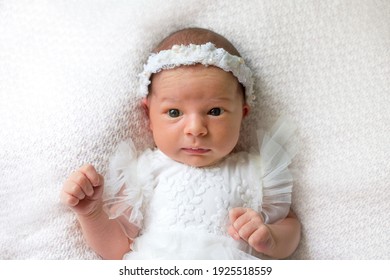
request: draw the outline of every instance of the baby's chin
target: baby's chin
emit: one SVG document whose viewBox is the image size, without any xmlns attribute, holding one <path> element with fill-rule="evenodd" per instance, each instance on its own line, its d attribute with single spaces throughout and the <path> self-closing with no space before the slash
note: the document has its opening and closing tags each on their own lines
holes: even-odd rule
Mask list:
<svg viewBox="0 0 390 280">
<path fill-rule="evenodd" d="M 206 159 L 201 157 L 202 156 L 192 156 L 191 158 L 181 159 L 176 160 L 176 161 L 181 163 L 192 167 L 199 168 L 210 167 L 218 165 L 221 161 L 222 162 L 225 157 L 221 158 Z"/>
<path fill-rule="evenodd" d="M 194 149 L 183 148 L 175 151 L 160 149 L 160 151 L 172 160 L 185 165 L 197 168 L 207 167 L 211 167 L 219 164 L 225 159 L 227 155 L 220 151 L 216 151 L 213 149 Z"/>
</svg>

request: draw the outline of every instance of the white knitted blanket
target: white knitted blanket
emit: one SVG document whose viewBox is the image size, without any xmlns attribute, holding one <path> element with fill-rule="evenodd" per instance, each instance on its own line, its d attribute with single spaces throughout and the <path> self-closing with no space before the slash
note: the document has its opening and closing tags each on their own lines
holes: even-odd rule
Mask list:
<svg viewBox="0 0 390 280">
<path fill-rule="evenodd" d="M 390 2 L 385 0 L 263 1 L 220 0 L 114 1 L 14 1 L 0 0 L 0 259 L 98 259 L 96 255 L 86 246 L 74 215 L 59 203 L 59 194 L 63 182 L 70 172 L 87 162 L 95 164 L 100 172 L 105 173 L 109 157 L 119 141 L 131 137 L 140 150 L 152 145 L 144 117 L 134 98 L 137 88 L 136 77 L 153 46 L 164 37 L 176 29 L 191 26 L 210 28 L 230 39 L 255 71 L 259 103 L 244 126 L 239 148 L 248 149 L 253 143 L 253 127 L 269 128 L 279 115 L 288 115 L 298 126 L 298 139 L 300 146 L 295 163 L 297 171 L 292 205 L 303 225 L 302 241 L 292 259 L 389 259 L 390 252 Z"/>
</svg>

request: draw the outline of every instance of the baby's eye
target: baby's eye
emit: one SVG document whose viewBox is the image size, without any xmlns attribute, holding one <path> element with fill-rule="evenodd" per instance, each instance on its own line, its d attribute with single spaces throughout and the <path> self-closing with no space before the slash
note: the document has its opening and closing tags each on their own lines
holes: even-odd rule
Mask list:
<svg viewBox="0 0 390 280">
<path fill-rule="evenodd" d="M 207 113 L 210 115 L 214 116 L 218 116 L 224 113 L 224 110 L 221 108 L 213 108 Z"/>
<path fill-rule="evenodd" d="M 169 109 L 168 112 L 168 116 L 172 118 L 176 118 L 182 115 L 182 112 L 180 110 L 176 109 Z"/>
</svg>

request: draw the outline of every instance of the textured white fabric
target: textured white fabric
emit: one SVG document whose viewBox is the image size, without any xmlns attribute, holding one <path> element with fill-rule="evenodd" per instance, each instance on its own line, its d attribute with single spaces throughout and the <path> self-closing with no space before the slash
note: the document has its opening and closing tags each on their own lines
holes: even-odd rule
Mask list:
<svg viewBox="0 0 390 280">
<path fill-rule="evenodd" d="M 247 149 L 255 143 L 254 128 L 263 127 L 267 129 L 279 115 L 289 115 L 297 125 L 300 145 L 294 164 L 298 171 L 293 196 L 293 206 L 303 225 L 303 239 L 292 259 L 389 259 L 390 246 L 390 187 L 390 147 L 389 143 L 390 103 L 390 2 L 381 0 L 267 1 L 213 1 L 202 0 L 132 1 L 26 1 L 0 1 L 0 259 L 91 259 L 98 258 L 85 244 L 74 215 L 59 204 L 59 193 L 63 182 L 70 172 L 87 162 L 94 163 L 99 171 L 105 172 L 109 157 L 119 142 L 131 136 L 137 148 L 143 149 L 152 145 L 142 111 L 133 101 L 138 86 L 135 80 L 154 45 L 170 33 L 180 28 L 192 26 L 210 28 L 231 40 L 254 72 L 258 103 L 245 123 L 238 149 Z"/>
</svg>

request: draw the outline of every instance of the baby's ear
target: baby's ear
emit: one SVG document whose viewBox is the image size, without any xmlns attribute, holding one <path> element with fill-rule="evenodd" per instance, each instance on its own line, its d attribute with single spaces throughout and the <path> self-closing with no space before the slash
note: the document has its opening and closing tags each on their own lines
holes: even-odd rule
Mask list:
<svg viewBox="0 0 390 280">
<path fill-rule="evenodd" d="M 148 117 L 149 115 L 149 102 L 147 97 L 144 97 L 141 102 L 141 105 L 147 115 Z"/>
<path fill-rule="evenodd" d="M 243 118 L 247 117 L 249 115 L 250 111 L 250 107 L 249 105 L 245 103 L 243 106 L 242 110 L 243 114 Z"/>
</svg>

